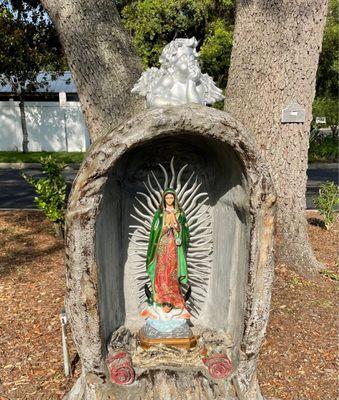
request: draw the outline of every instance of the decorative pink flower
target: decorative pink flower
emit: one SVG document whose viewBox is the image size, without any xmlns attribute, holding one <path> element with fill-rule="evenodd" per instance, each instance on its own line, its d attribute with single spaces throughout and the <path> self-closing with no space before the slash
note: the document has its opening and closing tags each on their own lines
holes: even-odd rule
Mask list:
<svg viewBox="0 0 339 400">
<path fill-rule="evenodd" d="M 224 379 L 228 377 L 232 369 L 232 364 L 227 355 L 220 354 L 216 354 L 207 358 L 203 358 L 202 360 L 204 364 L 208 367 L 208 370 L 212 378 L 217 379 Z"/>
<path fill-rule="evenodd" d="M 106 361 L 110 374 L 110 378 L 113 383 L 120 385 L 129 385 L 133 383 L 135 379 L 135 372 L 132 366 L 131 356 L 124 352 L 120 352 L 113 355 L 111 354 L 108 356 Z"/>
</svg>

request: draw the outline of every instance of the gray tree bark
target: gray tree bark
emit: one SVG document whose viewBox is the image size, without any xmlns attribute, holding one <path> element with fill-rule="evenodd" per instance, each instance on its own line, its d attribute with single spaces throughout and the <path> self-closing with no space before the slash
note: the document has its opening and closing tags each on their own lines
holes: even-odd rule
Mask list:
<svg viewBox="0 0 339 400">
<path fill-rule="evenodd" d="M 23 153 L 28 153 L 28 143 L 29 143 L 27 127 L 25 111 L 24 99 L 23 96 L 20 96 L 19 107 L 20 111 L 20 115 L 22 131 L 23 136 L 22 145 L 22 149 Z"/>
<path fill-rule="evenodd" d="M 116 6 L 112 0 L 42 0 L 43 4 L 53 21 L 59 34 L 77 89 L 82 108 L 92 141 L 104 134 L 115 125 L 131 115 L 137 110 L 143 107 L 143 102 L 130 94 L 130 92 L 134 84 L 140 76 L 142 71 L 141 63 L 132 45 L 131 39 L 127 32 L 123 29 Z"/>
<path fill-rule="evenodd" d="M 234 41 L 225 102 L 225 109 L 242 122 L 254 134 L 263 156 L 268 163 L 278 197 L 277 204 L 278 211 L 277 224 L 280 235 L 279 250 L 280 260 L 299 272 L 313 275 L 315 270 L 321 266 L 316 259 L 310 246 L 305 215 L 306 203 L 305 193 L 307 176 L 309 133 L 312 114 L 312 104 L 315 93 L 316 73 L 321 46 L 327 6 L 327 0 L 238 0 L 237 7 Z M 281 124 L 281 111 L 292 101 L 298 102 L 306 111 L 306 119 L 305 123 Z"/>
</svg>

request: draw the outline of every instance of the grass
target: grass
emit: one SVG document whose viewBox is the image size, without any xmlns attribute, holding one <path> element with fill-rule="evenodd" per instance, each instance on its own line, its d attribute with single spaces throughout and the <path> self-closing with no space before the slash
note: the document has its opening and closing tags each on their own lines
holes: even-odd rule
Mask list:
<svg viewBox="0 0 339 400">
<path fill-rule="evenodd" d="M 29 163 L 39 163 L 41 157 L 45 157 L 51 155 L 58 161 L 62 161 L 67 164 L 76 163 L 80 163 L 83 161 L 85 154 L 84 152 L 31 152 L 25 153 L 13 151 L 0 151 L 0 163 L 18 163 L 22 162 Z"/>
</svg>

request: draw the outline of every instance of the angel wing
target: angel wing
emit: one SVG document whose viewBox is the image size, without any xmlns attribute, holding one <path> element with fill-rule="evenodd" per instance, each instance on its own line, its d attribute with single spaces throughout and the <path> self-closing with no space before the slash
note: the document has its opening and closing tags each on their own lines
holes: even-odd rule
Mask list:
<svg viewBox="0 0 339 400">
<path fill-rule="evenodd" d="M 147 94 L 158 80 L 160 78 L 163 76 L 163 71 L 155 67 L 152 67 L 143 72 L 137 83 L 134 86 L 131 91 L 133 93 L 137 94 L 141 96 L 146 96 Z"/>
<path fill-rule="evenodd" d="M 136 224 L 130 225 L 130 241 L 129 252 L 133 262 L 133 274 L 135 278 L 135 287 L 138 292 L 140 304 L 146 300 L 145 285 L 150 283 L 146 271 L 146 256 L 151 225 L 153 215 L 158 208 L 162 197 L 162 192 L 169 187 L 174 188 L 177 194 L 178 200 L 186 216 L 190 235 L 190 240 L 187 255 L 188 275 L 189 285 L 191 285 L 192 293 L 187 305 L 192 315 L 196 317 L 200 311 L 206 296 L 212 261 L 213 241 L 211 225 L 211 217 L 208 205 L 209 198 L 207 193 L 199 191 L 202 184 L 193 171 L 183 185 L 182 178 L 188 164 L 184 165 L 177 174 L 174 167 L 174 158 L 170 162 L 171 177 L 169 181 L 169 176 L 163 164 L 158 164 L 164 176 L 163 184 L 161 185 L 154 172 L 147 176 L 147 181 L 143 183 L 146 191 L 136 193 L 133 218 Z"/>
<path fill-rule="evenodd" d="M 207 74 L 202 74 L 200 79 L 199 92 L 202 96 L 205 103 L 206 104 L 212 104 L 216 102 L 216 101 L 220 101 L 224 99 L 224 97 L 222 93 L 222 90 L 217 87 L 214 82 L 212 77 L 211 77 Z"/>
</svg>

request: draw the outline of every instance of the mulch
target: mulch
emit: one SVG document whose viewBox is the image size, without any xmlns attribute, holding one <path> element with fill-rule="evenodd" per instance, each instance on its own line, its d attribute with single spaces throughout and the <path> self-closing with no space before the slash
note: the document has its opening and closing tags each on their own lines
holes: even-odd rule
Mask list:
<svg viewBox="0 0 339 400">
<path fill-rule="evenodd" d="M 2 211 L 0 215 L 0 400 L 22 400 L 51 400 L 62 399 L 80 374 L 80 365 L 76 361 L 76 354 L 69 334 L 70 354 L 73 363 L 73 378 L 64 378 L 59 314 L 62 308 L 65 289 L 64 279 L 63 245 L 60 239 L 55 238 L 53 228 L 39 211 Z M 325 264 L 326 271 L 316 280 L 310 281 L 290 271 L 286 265 L 277 264 L 272 296 L 271 313 L 266 337 L 260 354 L 258 376 L 263 393 L 268 399 L 295 400 L 333 400 L 337 398 L 337 363 L 336 293 L 338 273 L 337 255 L 338 241 L 338 228 L 326 232 L 320 225 L 318 215 L 313 213 L 310 221 L 309 232 L 313 248 L 319 260 Z"/>
<path fill-rule="evenodd" d="M 337 339 L 338 331 L 336 310 L 338 282 L 338 236 L 339 228 L 338 223 L 329 231 L 325 230 L 323 222 L 317 212 L 308 212 L 308 219 L 309 223 L 308 230 L 313 250 L 318 260 L 322 262 L 325 268 L 322 275 L 318 279 L 310 281 L 288 269 L 286 265 L 277 264 L 272 293 L 271 312 L 265 341 L 261 350 L 259 362 L 258 374 L 262 392 L 268 397 L 290 400 L 334 400 L 338 398 L 338 365 L 336 360 L 338 353 Z"/>
<path fill-rule="evenodd" d="M 62 308 L 65 290 L 65 284 L 62 241 L 55 238 L 52 225 L 44 218 L 42 213 L 30 211 L 6 212 L 0 212 L 0 399 L 30 399 L 35 400 L 46 399 L 50 400 L 61 399 L 70 388 L 74 379 L 65 379 L 63 371 L 63 363 L 59 314 Z M 75 356 L 74 348 L 71 348 L 71 358 Z"/>
</svg>

